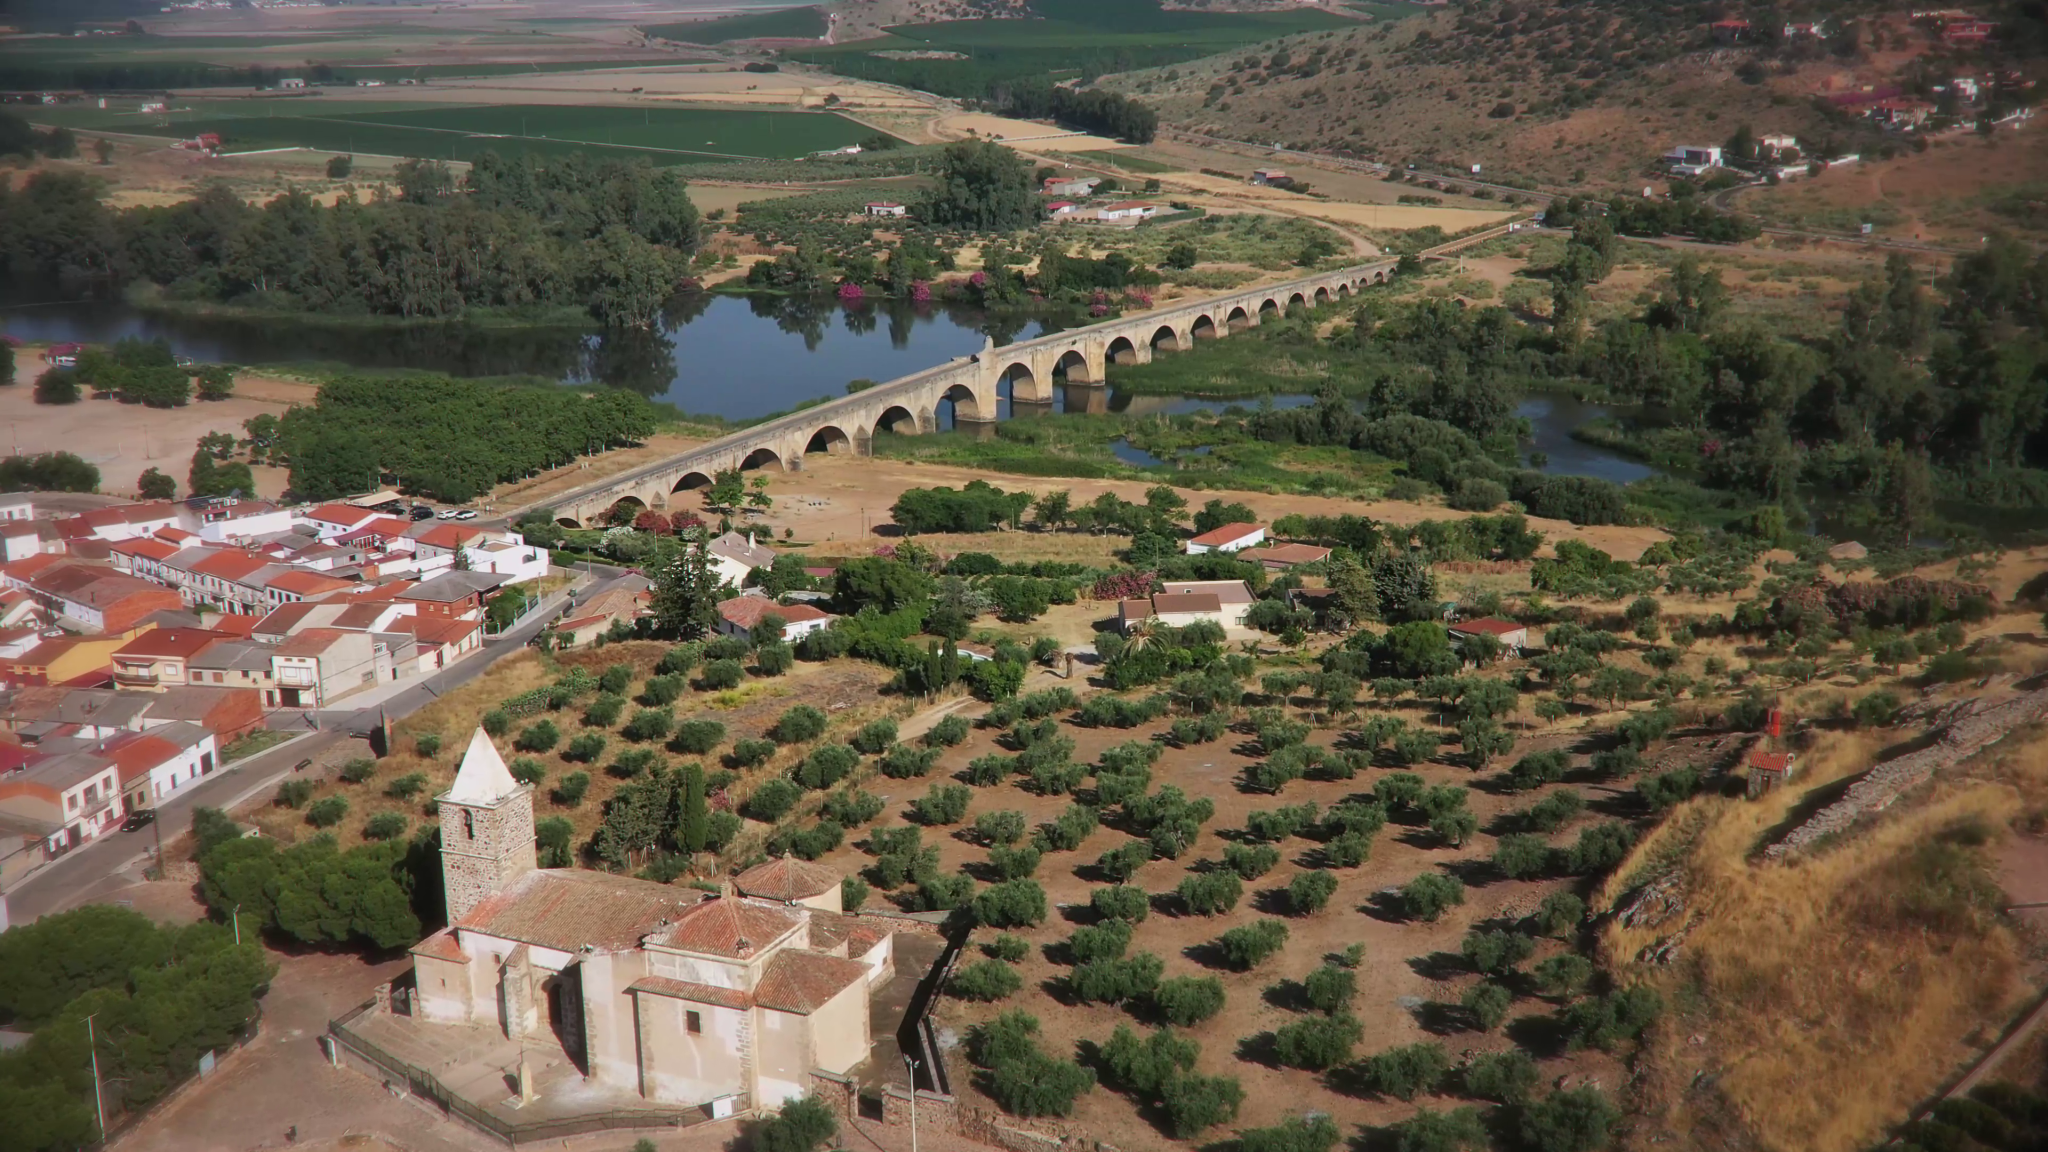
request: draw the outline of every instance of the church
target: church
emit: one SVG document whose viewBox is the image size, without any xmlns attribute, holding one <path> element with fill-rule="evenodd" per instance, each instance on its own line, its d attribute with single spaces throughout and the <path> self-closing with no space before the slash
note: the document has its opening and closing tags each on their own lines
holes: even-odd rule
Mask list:
<svg viewBox="0 0 2048 1152">
<path fill-rule="evenodd" d="M 871 1042 L 870 991 L 893 975 L 893 931 L 886 917 L 843 914 L 839 875 L 818 865 L 780 858 L 743 872 L 717 894 L 596 871 L 537 868 L 532 788 L 515 781 L 486 733 L 475 731 L 451 787 L 438 797 L 443 881 L 450 924 L 413 948 L 412 1014 L 419 1025 L 489 1025 L 511 1041 L 556 1041 L 588 1082 L 670 1105 L 703 1106 L 713 1115 L 777 1107 L 809 1090 L 814 1069 L 843 1075 L 868 1058 Z"/>
</svg>

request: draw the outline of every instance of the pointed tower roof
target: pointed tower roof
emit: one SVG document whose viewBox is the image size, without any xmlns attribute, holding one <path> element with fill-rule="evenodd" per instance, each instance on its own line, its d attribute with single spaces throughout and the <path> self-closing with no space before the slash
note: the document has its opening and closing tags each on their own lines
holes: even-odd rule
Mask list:
<svg viewBox="0 0 2048 1152">
<path fill-rule="evenodd" d="M 520 788 L 485 731 L 480 726 L 475 731 L 465 752 L 453 783 L 441 799 L 453 803 L 480 805 L 493 805 Z"/>
</svg>

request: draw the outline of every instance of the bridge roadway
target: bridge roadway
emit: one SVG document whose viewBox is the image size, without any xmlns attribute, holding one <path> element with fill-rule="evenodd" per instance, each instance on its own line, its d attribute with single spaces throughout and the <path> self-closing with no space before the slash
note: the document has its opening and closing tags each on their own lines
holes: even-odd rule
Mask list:
<svg viewBox="0 0 2048 1152">
<path fill-rule="evenodd" d="M 1315 306 L 1390 280 L 1399 261 L 1389 258 L 1196 301 L 1003 346 L 986 345 L 980 353 L 823 402 L 716 439 L 672 457 L 637 468 L 545 502 L 565 527 L 594 523 L 621 500 L 664 509 L 673 494 L 709 485 L 716 472 L 732 469 L 798 470 L 808 453 L 867 455 L 876 431 L 913 434 L 936 431 L 940 404 L 952 403 L 956 427 L 993 426 L 1005 384 L 1014 409 L 1051 411 L 1057 372 L 1064 377 L 1071 411 L 1102 410 L 1107 363 L 1146 363 L 1160 350 L 1188 351 L 1197 340 L 1222 338 L 1298 304 Z"/>
</svg>

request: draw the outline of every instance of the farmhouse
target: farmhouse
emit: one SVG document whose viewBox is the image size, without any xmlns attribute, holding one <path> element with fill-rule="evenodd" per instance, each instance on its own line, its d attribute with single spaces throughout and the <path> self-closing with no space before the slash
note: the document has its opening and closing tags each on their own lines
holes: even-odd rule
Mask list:
<svg viewBox="0 0 2048 1152">
<path fill-rule="evenodd" d="M 903 217 L 907 215 L 907 207 L 901 203 L 882 201 L 866 202 L 865 209 L 865 214 L 870 216 L 893 217 Z"/>
<path fill-rule="evenodd" d="M 1738 19 L 1726 19 L 1714 22 L 1709 26 L 1716 43 L 1731 44 L 1750 38 L 1752 30 L 1750 21 Z"/>
<path fill-rule="evenodd" d="M 1260 168 L 1253 171 L 1250 178 L 1251 183 L 1258 185 L 1284 185 L 1292 182 L 1289 175 L 1284 169 L 1272 168 Z"/>
<path fill-rule="evenodd" d="M 475 732 L 451 788 L 437 798 L 444 829 L 440 858 L 450 924 L 413 947 L 413 986 L 393 998 L 404 1008 L 351 1019 L 349 1031 L 384 1047 L 457 1046 L 479 1059 L 520 1068 L 519 1091 L 526 1101 L 559 1093 L 608 1110 L 642 1100 L 703 1109 L 711 1117 L 775 1108 L 811 1090 L 814 1070 L 841 1076 L 868 1058 L 875 1030 L 869 994 L 896 975 L 899 934 L 916 929 L 892 918 L 850 915 L 841 911 L 839 877 L 813 865 L 776 860 L 747 871 L 715 895 L 593 870 L 537 868 L 531 787 L 516 783 L 486 733 Z M 555 1070 L 553 1082 L 537 1086 L 526 1074 L 528 1051 Z"/>
<path fill-rule="evenodd" d="M 1101 181 L 1098 177 L 1050 177 L 1043 180 L 1041 190 L 1044 195 L 1060 197 L 1085 197 L 1091 195 Z"/>
<path fill-rule="evenodd" d="M 1683 145 L 1666 152 L 1662 158 L 1672 172 L 1681 175 L 1697 175 L 1723 165 L 1722 149 L 1717 146 L 1687 146 Z"/>
<path fill-rule="evenodd" d="M 1157 214 L 1158 210 L 1157 205 L 1140 201 L 1122 201 L 1103 206 L 1097 212 L 1098 217 L 1105 221 L 1135 221 L 1147 219 Z"/>
<path fill-rule="evenodd" d="M 1161 596 L 1213 596 L 1218 602 L 1218 622 L 1227 628 L 1241 628 L 1255 598 L 1246 584 L 1240 580 L 1210 580 L 1206 581 L 1163 581 Z M 1155 610 L 1157 601 L 1160 597 L 1155 596 Z"/>
<path fill-rule="evenodd" d="M 1320 546 L 1294 543 L 1279 543 L 1246 550 L 1241 558 L 1258 562 L 1268 571 L 1282 571 L 1299 565 L 1320 562 L 1328 559 L 1332 552 L 1330 548 Z"/>
<path fill-rule="evenodd" d="M 754 570 L 772 565 L 776 554 L 764 545 L 755 544 L 751 533 L 745 536 L 729 531 L 706 544 L 709 568 L 720 581 L 737 589 L 743 587 L 747 576 Z"/>
<path fill-rule="evenodd" d="M 280 78 L 277 83 L 278 88 L 284 90 L 294 90 L 307 88 L 306 81 L 302 78 Z"/>
<path fill-rule="evenodd" d="M 1219 527 L 1193 537 L 1184 543 L 1185 553 L 1192 555 L 1213 552 L 1235 552 L 1262 543 L 1265 538 L 1266 529 L 1263 525 L 1248 523 L 1234 523 Z"/>
<path fill-rule="evenodd" d="M 1526 626 L 1513 621 L 1492 617 L 1485 617 L 1451 624 L 1447 628 L 1454 645 L 1469 637 L 1492 636 L 1508 653 L 1518 653 L 1527 647 L 1528 635 Z"/>
<path fill-rule="evenodd" d="M 719 620 L 717 627 L 721 633 L 758 643 L 753 633 L 769 615 L 779 617 L 783 622 L 780 639 L 792 642 L 810 633 L 828 628 L 835 617 L 808 604 L 781 605 L 761 595 L 744 595 L 721 602 L 718 606 Z"/>
</svg>

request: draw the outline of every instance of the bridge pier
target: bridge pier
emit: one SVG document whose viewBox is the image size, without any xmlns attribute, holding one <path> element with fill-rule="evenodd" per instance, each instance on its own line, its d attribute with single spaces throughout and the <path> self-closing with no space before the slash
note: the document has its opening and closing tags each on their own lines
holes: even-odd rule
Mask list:
<svg viewBox="0 0 2048 1152">
<path fill-rule="evenodd" d="M 1039 417 L 1053 414 L 1056 406 L 1052 398 L 1027 400 L 1017 399 L 1013 397 L 1011 401 L 1011 414 L 1013 418 Z M 956 417 L 956 423 L 960 422 Z"/>
<path fill-rule="evenodd" d="M 1103 414 L 1107 412 L 1107 401 L 1108 389 L 1106 385 L 1093 383 L 1068 383 L 1063 389 L 1064 412 L 1071 414 Z"/>
<path fill-rule="evenodd" d="M 997 418 L 970 418 L 956 415 L 954 422 L 955 431 L 968 435 L 977 440 L 993 440 L 996 436 Z"/>
</svg>

